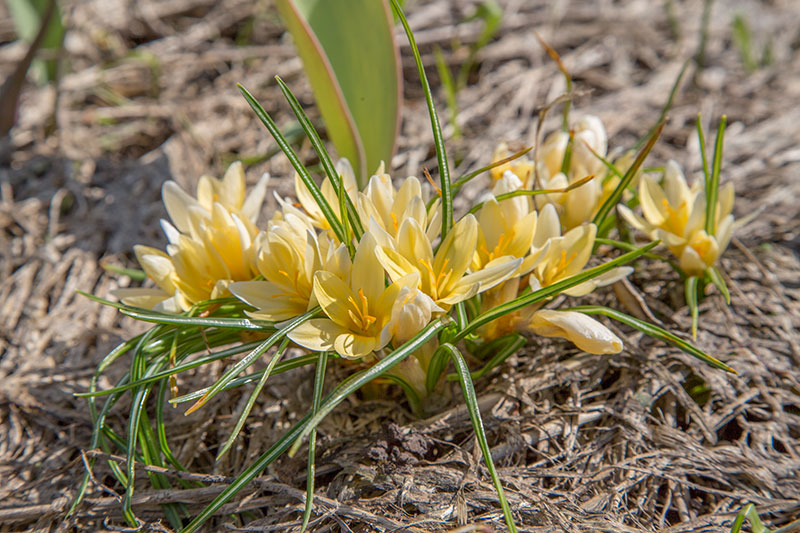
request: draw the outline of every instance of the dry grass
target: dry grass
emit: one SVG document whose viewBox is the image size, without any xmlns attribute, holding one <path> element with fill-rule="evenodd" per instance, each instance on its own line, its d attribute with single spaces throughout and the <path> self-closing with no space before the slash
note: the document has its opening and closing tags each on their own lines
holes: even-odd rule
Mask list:
<svg viewBox="0 0 800 533">
<path fill-rule="evenodd" d="M 800 58 L 799 9 L 792 0 L 715 3 L 704 71 L 692 70 L 679 92 L 663 138 L 650 158 L 654 165 L 673 157 L 695 174 L 700 166 L 692 128 L 698 109 L 708 118 L 729 115 L 722 177 L 737 184 L 737 216 L 760 210 L 722 260 L 734 301 L 729 309 L 715 293 L 702 303 L 699 345 L 738 369 L 737 377 L 704 367 L 682 353 L 624 329 L 625 352 L 613 357 L 581 354 L 565 344 L 536 341 L 478 386 L 487 431 L 518 522 L 525 531 L 720 531 L 746 502 L 754 502 L 770 524 L 782 525 L 800 516 L 800 282 L 800 208 Z M 97 362 L 118 341 L 142 327 L 75 294 L 76 288 L 102 295 L 127 280 L 104 273 L 98 260 L 131 265 L 130 249 L 137 242 L 159 245 L 160 184 L 171 177 L 189 189 L 201 173 L 219 174 L 232 154 L 255 156 L 274 148 L 234 86 L 242 81 L 285 126 L 291 117 L 271 77 L 279 73 L 307 106 L 313 103 L 300 66 L 269 5 L 241 0 L 63 1 L 71 26 L 67 52 L 71 69 L 59 84 L 55 134 L 47 135 L 56 92 L 28 86 L 10 148 L 5 146 L 0 169 L 0 490 L 0 530 L 104 530 L 122 526 L 114 481 L 103 461 L 97 461 L 91 492 L 75 518 L 63 516 L 83 473 L 91 425 L 85 402 L 71 395 L 84 390 Z M 662 5 L 646 1 L 538 3 L 508 0 L 501 34 L 481 52 L 481 67 L 458 97 L 464 138 L 449 145 L 459 173 L 487 163 L 498 140 L 520 145 L 534 141 L 538 108 L 562 92 L 565 84 L 532 33 L 536 29 L 562 56 L 580 91 L 575 111 L 595 113 L 606 122 L 612 146 L 628 146 L 652 125 L 684 60 L 697 49 L 701 2 L 670 2 L 678 22 L 672 27 Z M 429 420 L 415 420 L 392 400 L 370 400 L 361 396 L 340 407 L 320 428 L 315 531 L 439 530 L 472 523 L 501 528 L 501 514 L 464 410 L 442 398 L 444 413 Z M 227 436 L 247 398 L 239 391 L 218 399 L 190 417 L 171 412 L 169 427 L 179 458 L 208 489 L 138 490 L 135 510 L 151 530 L 167 530 L 157 503 L 180 500 L 196 511 L 258 455 L 309 406 L 311 374 L 301 371 L 269 383 L 239 442 L 221 463 L 214 463 L 215 448 Z M 283 458 L 221 513 L 214 528 L 238 531 L 296 530 L 303 499 L 305 460 Z M 434 76 L 432 48 L 475 39 L 475 23 L 460 23 L 474 1 L 406 2 L 429 69 Z M 405 53 L 406 103 L 399 151 L 392 163 L 395 175 L 419 174 L 421 166 L 435 167 L 431 137 L 414 67 Z M 675 275 L 653 263 L 631 277 L 652 310 L 670 329 L 687 332 L 690 322 Z M 730 24 L 735 12 L 745 14 L 759 46 L 771 38 L 776 62 L 748 76 L 731 39 Z M 5 75 L 24 52 L 4 13 L 0 18 L 0 71 Z M 268 169 L 282 195 L 292 188 L 288 162 L 277 156 L 250 168 L 251 180 Z M 214 379 L 206 373 L 182 376 L 181 391 L 190 391 Z M 687 391 L 701 378 L 711 390 L 698 404 Z M 230 517 L 238 510 L 250 510 L 247 526 Z M 446 55 L 453 64 L 464 58 L 458 50 Z M 124 409 L 111 422 L 122 428 Z M 610 293 L 606 304 L 619 305 Z"/>
</svg>

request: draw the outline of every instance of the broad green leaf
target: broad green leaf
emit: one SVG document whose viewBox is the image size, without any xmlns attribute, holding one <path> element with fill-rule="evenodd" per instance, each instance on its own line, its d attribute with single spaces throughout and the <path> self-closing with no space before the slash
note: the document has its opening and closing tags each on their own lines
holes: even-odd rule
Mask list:
<svg viewBox="0 0 800 533">
<path fill-rule="evenodd" d="M 370 172 L 374 171 L 382 160 L 389 164 L 393 154 L 398 130 L 402 96 L 399 56 L 395 42 L 392 17 L 385 0 L 277 0 L 276 4 L 283 20 L 293 37 L 329 135 L 340 156 L 347 157 L 353 165 L 362 188 Z"/>
</svg>

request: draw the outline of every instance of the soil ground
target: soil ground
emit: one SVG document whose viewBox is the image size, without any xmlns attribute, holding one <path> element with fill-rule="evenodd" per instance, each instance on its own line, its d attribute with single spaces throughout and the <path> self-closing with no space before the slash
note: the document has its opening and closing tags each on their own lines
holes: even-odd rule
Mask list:
<svg viewBox="0 0 800 533">
<path fill-rule="evenodd" d="M 723 112 L 728 119 L 722 178 L 737 185 L 736 216 L 758 215 L 741 230 L 721 261 L 733 294 L 730 307 L 714 292 L 702 302 L 699 346 L 735 367 L 739 375 L 726 375 L 625 327 L 615 327 L 627 348 L 616 356 L 585 355 L 566 343 L 533 339 L 528 347 L 477 385 L 490 443 L 519 526 L 524 531 L 722 531 L 746 503 L 754 503 L 770 528 L 800 518 L 800 178 L 800 6 L 792 0 L 738 1 L 713 3 L 703 68 L 690 66 L 648 165 L 675 159 L 696 179 L 701 164 L 693 124 L 701 111 L 709 131 Z M 118 487 L 104 461 L 97 461 L 89 495 L 74 517 L 64 517 L 82 476 L 92 426 L 87 404 L 72 394 L 85 390 L 98 362 L 119 341 L 141 331 L 143 326 L 75 293 L 79 289 L 103 296 L 129 279 L 103 271 L 101 262 L 134 266 L 131 251 L 136 242 L 162 247 L 160 185 L 172 178 L 191 191 L 201 174 L 220 175 L 230 159 L 250 157 L 249 182 L 269 170 L 274 188 L 284 195 L 292 191 L 292 172 L 282 155 L 265 159 L 275 148 L 235 86 L 239 81 L 255 93 L 282 126 L 292 117 L 272 77 L 279 74 L 317 118 L 300 62 L 269 2 L 190 0 L 66 0 L 61 3 L 69 25 L 65 72 L 57 89 L 27 85 L 0 175 L 0 531 L 122 530 Z M 538 32 L 561 56 L 576 85 L 574 113 L 594 113 L 606 123 L 611 147 L 629 147 L 654 124 L 681 67 L 699 49 L 703 2 L 628 0 L 534 2 L 503 0 L 504 20 L 497 36 L 479 53 L 479 65 L 458 97 L 460 140 L 445 131 L 457 175 L 489 163 L 496 143 L 533 144 L 539 109 L 564 91 L 565 82 L 533 33 Z M 492 487 L 456 389 L 440 415 L 421 421 L 408 414 L 399 392 L 377 401 L 354 395 L 331 415 L 320 429 L 314 531 L 481 530 L 505 528 Z M 190 417 L 170 411 L 169 429 L 177 457 L 196 475 L 236 476 L 308 407 L 312 374 L 300 370 L 269 383 L 238 443 L 223 461 L 214 463 L 215 449 L 228 434 L 247 398 L 240 390 L 227 395 Z M 264 531 L 299 529 L 306 460 L 285 458 L 272 465 L 207 530 Z M 464 22 L 477 1 L 405 2 L 444 116 L 446 107 L 435 71 L 433 49 L 438 45 L 451 65 L 459 65 L 480 31 L 480 22 Z M 406 105 L 398 151 L 390 166 L 397 177 L 437 168 L 424 102 L 408 47 L 402 44 Z M 690 322 L 679 282 L 670 270 L 654 263 L 640 266 L 630 279 L 650 308 L 670 330 L 686 333 Z M 157 494 L 142 484 L 134 508 L 149 530 L 168 530 L 157 502 L 182 500 L 194 513 L 217 494 L 224 483 Z M 732 25 L 737 14 L 750 26 L 754 58 L 770 47 L 770 63 L 748 72 L 733 39 Z M 0 6 L 0 73 L 7 75 L 26 50 Z M 180 377 L 184 393 L 206 385 L 222 367 Z M 125 368 L 123 360 L 100 385 L 108 388 Z M 609 290 L 592 301 L 621 306 Z M 111 423 L 124 432 L 124 404 Z M 465 197 L 478 195 L 487 182 L 478 180 Z M 313 164 L 312 149 L 303 143 L 301 156 Z M 558 126 L 555 113 L 544 126 L 546 131 Z M 246 509 L 246 523 L 233 516 Z"/>
</svg>

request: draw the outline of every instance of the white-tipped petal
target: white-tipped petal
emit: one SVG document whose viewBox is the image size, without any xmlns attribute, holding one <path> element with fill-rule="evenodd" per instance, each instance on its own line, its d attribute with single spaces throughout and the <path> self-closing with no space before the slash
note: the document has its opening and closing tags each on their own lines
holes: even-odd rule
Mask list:
<svg viewBox="0 0 800 533">
<path fill-rule="evenodd" d="M 567 339 L 574 343 L 580 349 L 590 353 L 599 354 L 610 354 L 619 353 L 623 347 L 622 341 L 611 331 L 601 323 L 579 312 L 571 311 L 539 310 L 534 314 L 529 324 L 529 328 L 536 334 L 547 337 L 558 337 Z"/>
</svg>

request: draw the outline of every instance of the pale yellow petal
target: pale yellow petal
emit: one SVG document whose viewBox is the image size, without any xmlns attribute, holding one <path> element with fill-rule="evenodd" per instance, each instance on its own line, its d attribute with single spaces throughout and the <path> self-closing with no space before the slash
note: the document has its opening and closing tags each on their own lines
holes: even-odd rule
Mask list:
<svg viewBox="0 0 800 533">
<path fill-rule="evenodd" d="M 679 166 L 674 160 L 670 160 L 666 166 L 664 174 L 664 192 L 669 203 L 673 208 L 677 208 L 683 202 L 689 203 L 691 199 L 690 196 L 690 191 L 682 171 Z"/>
<path fill-rule="evenodd" d="M 402 222 L 397 238 L 397 251 L 410 262 L 417 265 L 421 260 L 431 264 L 434 258 L 431 244 L 423 229 L 417 221 L 413 219 L 407 219 Z"/>
<path fill-rule="evenodd" d="M 702 276 L 707 266 L 703 261 L 695 250 L 691 246 L 686 246 L 683 250 L 679 259 L 679 266 L 690 276 Z"/>
<path fill-rule="evenodd" d="M 134 250 L 135 254 L 139 263 L 149 278 L 153 280 L 160 289 L 170 294 L 174 294 L 175 288 L 172 280 L 175 270 L 174 266 L 168 255 L 162 251 L 151 247 L 140 245 L 135 245 Z"/>
<path fill-rule="evenodd" d="M 652 177 L 646 175 L 640 180 L 639 195 L 641 204 L 644 215 L 648 222 L 655 226 L 662 226 L 666 221 L 666 216 L 664 212 L 667 199 L 663 191 L 658 184 Z"/>
<path fill-rule="evenodd" d="M 455 224 L 442 243 L 434 258 L 433 271 L 437 274 L 451 272 L 450 278 L 451 282 L 462 277 L 471 263 L 477 243 L 478 233 L 478 223 L 473 215 L 468 214 Z"/>
<path fill-rule="evenodd" d="M 379 345 L 377 337 L 359 335 L 348 331 L 340 334 L 336 338 L 334 342 L 334 347 L 337 353 L 343 357 L 349 359 L 357 359 L 368 355 L 374 351 L 383 347 Z"/>
<path fill-rule="evenodd" d="M 192 228 L 192 224 L 189 212 L 190 206 L 198 206 L 202 211 L 206 211 L 197 201 L 182 190 L 178 184 L 173 181 L 166 181 L 162 187 L 162 197 L 165 207 L 170 218 L 179 231 L 186 233 L 190 233 Z"/>
<path fill-rule="evenodd" d="M 171 297 L 171 295 L 159 289 L 151 288 L 121 288 L 110 291 L 111 295 L 119 299 L 123 304 L 146 309 L 154 309 L 158 304 Z"/>
<path fill-rule="evenodd" d="M 316 273 L 314 277 L 313 292 L 324 312 L 329 318 L 341 326 L 349 330 L 355 330 L 359 329 L 351 317 L 354 302 L 358 303 L 359 299 L 345 282 L 330 272 L 321 271 Z"/>
<path fill-rule="evenodd" d="M 336 339 L 340 336 L 348 333 L 348 331 L 332 321 L 324 318 L 312 319 L 299 325 L 286 335 L 287 337 L 295 343 L 303 347 L 313 351 L 325 351 L 334 350 L 334 344 Z"/>
<path fill-rule="evenodd" d="M 463 277 L 458 282 L 455 286 L 476 285 L 479 292 L 487 290 L 507 279 L 514 274 L 522 262 L 522 258 L 516 258 L 512 256 L 504 256 L 490 261 L 483 269 Z"/>
<path fill-rule="evenodd" d="M 244 169 L 241 161 L 234 161 L 227 169 L 223 177 L 219 194 L 219 201 L 228 208 L 239 210 L 243 206 L 245 199 L 245 186 L 246 188 Z"/>
<path fill-rule="evenodd" d="M 270 173 L 264 173 L 255 186 L 250 192 L 243 204 L 241 210 L 242 214 L 249 220 L 255 224 L 258 220 L 264 200 L 265 200 L 270 179 Z"/>
<path fill-rule="evenodd" d="M 374 250 L 380 263 L 387 273 L 392 281 L 396 281 L 411 273 L 419 274 L 419 269 L 407 259 L 391 248 L 379 247 Z"/>
<path fill-rule="evenodd" d="M 533 241 L 533 248 L 536 249 L 543 247 L 548 240 L 552 238 L 559 237 L 561 233 L 561 224 L 555 207 L 551 204 L 547 204 L 540 210 Z"/>
<path fill-rule="evenodd" d="M 735 195 L 734 185 L 732 182 L 728 182 L 719 188 L 717 215 L 718 220 L 721 220 L 730 215 L 733 207 Z"/>
<path fill-rule="evenodd" d="M 256 308 L 256 312 L 247 312 L 253 318 L 276 322 L 286 320 L 304 313 L 308 306 L 308 300 L 303 298 L 296 294 L 287 293 L 284 288 L 274 283 L 266 281 L 233 282 L 228 288 L 234 296 L 251 306 Z"/>
<path fill-rule="evenodd" d="M 599 322 L 581 313 L 570 311 L 540 310 L 535 313 L 529 325 L 530 329 L 536 334 L 547 337 L 558 337 L 567 339 L 574 343 L 580 349 L 590 353 L 599 354 L 610 354 L 619 353 L 623 347 L 622 341 L 612 332 Z"/>
<path fill-rule="evenodd" d="M 630 208 L 622 204 L 618 204 L 617 207 L 618 212 L 626 222 L 634 228 L 639 230 L 645 233 L 652 238 L 655 228 L 648 222 L 634 213 Z"/>
<path fill-rule="evenodd" d="M 358 245 L 353 261 L 351 275 L 351 286 L 357 290 L 362 290 L 365 297 L 371 302 L 377 300 L 383 292 L 385 285 L 385 277 L 383 268 L 375 253 L 376 242 L 370 233 L 365 233 Z"/>
</svg>

